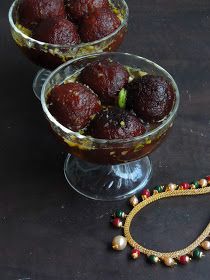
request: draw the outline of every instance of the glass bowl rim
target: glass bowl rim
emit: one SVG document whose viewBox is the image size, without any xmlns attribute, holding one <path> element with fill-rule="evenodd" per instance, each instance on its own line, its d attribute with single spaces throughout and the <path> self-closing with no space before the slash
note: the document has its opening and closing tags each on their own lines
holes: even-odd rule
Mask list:
<svg viewBox="0 0 210 280">
<path fill-rule="evenodd" d="M 174 117 L 178 109 L 180 101 L 180 97 L 179 90 L 175 81 L 171 75 L 162 67 L 152 61 L 140 56 L 128 53 L 118 52 L 105 52 L 101 53 L 96 53 L 79 57 L 68 61 L 57 68 L 52 72 L 45 82 L 42 88 L 41 97 L 41 102 L 43 110 L 46 115 L 51 122 L 58 127 L 64 132 L 81 140 L 89 140 L 92 142 L 99 144 L 109 144 L 130 143 L 134 142 L 141 141 L 149 137 L 154 135 L 169 124 Z M 53 115 L 49 112 L 46 101 L 45 94 L 47 85 L 51 78 L 63 68 L 74 62 L 90 57 L 97 56 L 106 55 L 110 55 L 108 54 L 115 55 L 119 55 L 132 56 L 133 58 L 142 60 L 147 63 L 151 64 L 161 71 L 169 78 L 172 83 L 172 85 L 175 90 L 176 98 L 174 106 L 167 118 L 156 128 L 142 135 L 130 138 L 122 139 L 100 139 L 89 136 L 82 135 L 78 132 L 75 132 L 67 128 L 58 122 Z"/>
<path fill-rule="evenodd" d="M 72 49 L 76 48 L 80 48 L 88 46 L 93 46 L 104 41 L 105 41 L 114 36 L 127 24 L 129 16 L 129 9 L 127 4 L 125 0 L 121 0 L 123 3 L 125 7 L 126 12 L 125 17 L 118 28 L 115 31 L 108 35 L 98 40 L 90 42 L 77 44 L 78 45 L 66 45 L 56 44 L 52 44 L 45 42 L 40 41 L 33 38 L 27 35 L 20 30 L 16 25 L 13 20 L 13 18 L 12 14 L 14 9 L 16 5 L 20 0 L 15 0 L 11 5 L 9 9 L 8 16 L 9 21 L 10 25 L 15 31 L 17 33 L 23 37 L 25 39 L 42 46 L 46 45 L 51 48 L 57 48 L 68 49 L 72 48 Z"/>
</svg>

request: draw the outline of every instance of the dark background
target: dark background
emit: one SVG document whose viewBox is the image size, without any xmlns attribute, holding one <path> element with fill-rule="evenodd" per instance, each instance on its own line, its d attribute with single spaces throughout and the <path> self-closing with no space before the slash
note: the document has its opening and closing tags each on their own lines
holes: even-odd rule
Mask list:
<svg viewBox="0 0 210 280">
<path fill-rule="evenodd" d="M 109 250 L 112 237 L 120 233 L 109 226 L 109 218 L 114 208 L 127 209 L 127 201 L 108 203 L 97 202 L 86 199 L 70 189 L 63 176 L 63 163 L 65 155 L 49 132 L 47 123 L 44 118 L 39 101 L 34 96 L 31 85 L 38 68 L 24 58 L 11 39 L 7 17 L 7 11 L 12 1 L 2 0 L 0 4 L 0 94 L 0 124 L 1 134 L 0 151 L 0 280 L 16 279 L 39 280 L 70 280 L 141 279 L 177 279 L 184 280 L 191 279 L 202 280 L 209 279 L 210 267 L 210 253 L 200 261 L 195 261 L 184 267 L 179 266 L 169 269 L 161 265 L 151 266 L 145 262 L 144 255 L 137 261 L 129 260 L 130 247 L 119 253 Z M 121 50 L 143 56 L 155 61 L 164 67 L 173 75 L 179 86 L 181 95 L 181 106 L 172 132 L 166 141 L 151 157 L 153 164 L 153 175 L 150 186 L 172 182 L 190 181 L 195 178 L 199 178 L 210 173 L 210 105 L 210 0 L 128 0 L 130 11 L 129 32 Z M 210 204 L 210 195 L 199 197 L 170 199 L 158 202 L 143 210 L 133 229 L 133 233 L 137 240 L 150 248 L 162 250 L 173 250 L 181 248 L 191 243 L 209 222 Z"/>
</svg>

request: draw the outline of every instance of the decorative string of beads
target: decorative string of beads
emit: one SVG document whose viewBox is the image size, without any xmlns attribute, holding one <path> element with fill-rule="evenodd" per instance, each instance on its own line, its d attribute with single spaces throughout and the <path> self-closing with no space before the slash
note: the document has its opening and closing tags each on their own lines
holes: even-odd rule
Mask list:
<svg viewBox="0 0 210 280">
<path fill-rule="evenodd" d="M 135 214 L 142 208 L 148 204 L 161 198 L 173 196 L 182 195 L 182 190 L 184 195 L 192 195 L 210 193 L 210 174 L 204 178 L 190 183 L 186 182 L 183 182 L 178 185 L 170 182 L 167 186 L 158 185 L 151 191 L 148 189 L 144 189 L 141 194 L 139 198 L 134 194 L 129 200 L 130 205 L 132 206 L 135 211 L 131 219 L 126 213 L 121 210 L 116 210 L 113 216 L 112 225 L 117 228 L 124 228 L 124 235 L 126 232 L 126 226 L 127 225 L 123 226 L 123 222 L 127 223 L 127 219 L 130 219 L 127 227 L 128 233 L 129 231 L 130 223 Z M 158 264 L 160 261 L 168 267 L 174 267 L 178 263 L 182 265 L 186 265 L 191 261 L 191 257 L 197 260 L 201 259 L 204 255 L 201 249 L 206 251 L 210 250 L 210 240 L 205 239 L 208 237 L 210 238 L 210 223 L 198 239 L 194 243 L 196 247 L 188 246 L 192 250 L 186 251 L 186 248 L 177 252 L 182 252 L 186 255 L 182 255 L 175 252 L 167 253 L 158 253 L 149 249 L 144 248 L 129 237 L 128 240 L 123 235 L 119 235 L 113 238 L 112 243 L 112 248 L 115 250 L 120 251 L 125 249 L 128 242 L 133 248 L 131 252 L 131 258 L 135 260 L 139 258 L 143 254 L 147 255 L 148 261 L 152 264 Z M 153 252 L 158 254 L 158 256 L 150 254 L 148 252 Z M 196 189 L 202 189 L 207 187 L 208 189 L 201 191 Z M 155 197 L 159 194 L 156 200 L 152 198 Z M 174 194 L 177 190 L 178 194 Z M 163 195 L 165 191 L 166 195 Z M 144 202 L 142 205 L 138 205 Z"/>
</svg>

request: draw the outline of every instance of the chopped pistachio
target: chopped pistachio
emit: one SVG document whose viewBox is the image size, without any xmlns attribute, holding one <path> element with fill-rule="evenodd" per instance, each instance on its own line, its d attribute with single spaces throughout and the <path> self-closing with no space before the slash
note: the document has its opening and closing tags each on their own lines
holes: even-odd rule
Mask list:
<svg viewBox="0 0 210 280">
<path fill-rule="evenodd" d="M 144 144 L 141 143 L 137 144 L 134 148 L 134 152 L 138 152 L 139 151 L 143 148 L 144 148 Z"/>
<path fill-rule="evenodd" d="M 82 140 L 82 143 L 78 143 L 80 142 L 76 143 L 71 141 L 71 140 L 64 138 L 63 137 L 64 142 L 68 144 L 71 147 L 75 147 L 81 150 L 91 150 L 95 149 L 95 146 L 92 145 L 92 142 L 86 139 L 87 140 Z M 72 136 L 71 137 L 72 139 Z"/>
<path fill-rule="evenodd" d="M 126 106 L 127 92 L 123 87 L 119 93 L 118 100 L 118 106 L 122 109 L 124 109 Z"/>
<path fill-rule="evenodd" d="M 146 137 L 145 143 L 147 144 L 151 144 L 152 143 L 151 139 L 147 138 Z"/>
<path fill-rule="evenodd" d="M 141 78 L 142 77 L 146 75 L 147 75 L 149 74 L 143 71 L 139 70 L 139 74 Z"/>
<path fill-rule="evenodd" d="M 20 24 L 16 23 L 16 26 L 21 32 L 30 37 L 32 36 L 32 31 L 26 28 Z"/>
</svg>

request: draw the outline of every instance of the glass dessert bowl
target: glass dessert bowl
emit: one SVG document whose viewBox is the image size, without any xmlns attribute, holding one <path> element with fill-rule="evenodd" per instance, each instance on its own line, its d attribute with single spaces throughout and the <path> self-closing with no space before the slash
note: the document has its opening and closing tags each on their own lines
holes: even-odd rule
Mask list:
<svg viewBox="0 0 210 280">
<path fill-rule="evenodd" d="M 45 80 L 54 69 L 65 62 L 72 59 L 93 53 L 102 52 L 111 52 L 117 50 L 123 41 L 124 38 L 127 31 L 128 19 L 129 12 L 128 7 L 125 0 L 108 0 L 113 10 L 119 17 L 121 22 L 119 27 L 115 31 L 108 35 L 98 40 L 94 41 L 70 46 L 71 45 L 52 44 L 40 41 L 33 38 L 30 31 L 22 26 L 18 23 L 18 7 L 21 1 L 22 0 L 15 0 L 11 6 L 8 14 L 12 37 L 17 45 L 28 59 L 29 59 L 34 63 L 42 68 L 37 74 L 34 80 L 33 85 L 33 89 L 36 96 L 40 99 L 41 93 L 41 89 Z"/>
<path fill-rule="evenodd" d="M 152 169 L 148 155 L 161 144 L 166 137 L 173 123 L 179 104 L 179 92 L 176 83 L 170 74 L 161 67 L 153 62 L 141 57 L 135 55 L 124 53 L 104 53 L 100 54 L 95 54 L 86 56 L 72 60 L 62 65 L 50 74 L 42 88 L 41 101 L 44 113 L 54 133 L 61 142 L 65 145 L 66 149 L 69 153 L 65 162 L 64 169 L 65 176 L 70 186 L 78 192 L 86 197 L 98 200 L 118 200 L 123 199 L 143 189 L 147 184 L 150 178 Z M 129 68 L 133 69 L 134 73 L 148 73 L 157 76 L 161 76 L 171 84 L 174 90 L 175 98 L 172 109 L 165 119 L 160 122 L 140 136 L 134 137 L 127 139 L 114 139 L 110 140 L 104 139 L 98 139 L 72 131 L 59 123 L 49 110 L 48 98 L 51 91 L 56 85 L 66 84 L 82 70 L 87 65 L 99 59 L 108 59 L 116 61 Z"/>
</svg>

